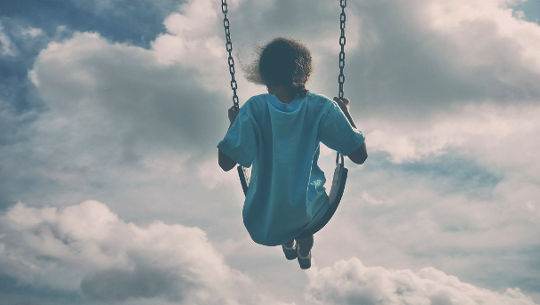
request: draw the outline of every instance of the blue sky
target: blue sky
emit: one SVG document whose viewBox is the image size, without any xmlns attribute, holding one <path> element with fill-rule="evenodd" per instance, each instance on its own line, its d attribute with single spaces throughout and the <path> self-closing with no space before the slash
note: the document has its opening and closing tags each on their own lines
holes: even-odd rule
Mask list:
<svg viewBox="0 0 540 305">
<path fill-rule="evenodd" d="M 215 146 L 227 128 L 226 110 L 231 102 L 219 1 L 123 1 L 95 0 L 3 2 L 0 6 L 0 272 L 0 304 L 455 304 L 540 304 L 540 186 L 538 157 L 540 128 L 540 5 L 537 1 L 477 0 L 417 0 L 398 3 L 374 0 L 348 3 L 346 94 L 352 101 L 351 110 L 367 140 L 369 158 L 363 167 L 348 163 L 350 176 L 343 202 L 334 219 L 315 238 L 313 269 L 305 272 L 283 258 L 279 247 L 263 247 L 251 241 L 241 222 L 242 194 L 234 173 L 224 173 L 217 167 Z M 276 36 L 288 36 L 304 41 L 313 53 L 315 70 L 307 88 L 331 97 L 337 92 L 338 3 L 329 1 L 236 1 L 231 1 L 230 10 L 241 101 L 266 89 L 247 82 L 241 72 L 253 59 L 257 47 Z M 323 148 L 321 166 L 331 174 L 334 153 Z"/>
</svg>

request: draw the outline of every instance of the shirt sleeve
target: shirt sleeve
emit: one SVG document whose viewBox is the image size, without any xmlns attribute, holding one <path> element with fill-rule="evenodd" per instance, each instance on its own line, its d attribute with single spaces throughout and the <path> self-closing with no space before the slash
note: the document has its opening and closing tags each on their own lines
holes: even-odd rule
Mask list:
<svg viewBox="0 0 540 305">
<path fill-rule="evenodd" d="M 223 140 L 218 143 L 217 147 L 230 158 L 239 164 L 245 167 L 249 167 L 255 157 L 257 145 L 256 130 L 256 126 L 254 123 L 253 119 L 245 109 L 241 108 L 240 111 L 235 120 L 227 132 Z"/>
<path fill-rule="evenodd" d="M 360 147 L 364 143 L 365 139 L 362 132 L 351 126 L 345 115 L 336 103 L 332 101 L 332 105 L 328 110 L 321 120 L 319 132 L 320 139 L 325 145 L 334 150 L 335 150 L 344 155 L 348 155 Z"/>
</svg>

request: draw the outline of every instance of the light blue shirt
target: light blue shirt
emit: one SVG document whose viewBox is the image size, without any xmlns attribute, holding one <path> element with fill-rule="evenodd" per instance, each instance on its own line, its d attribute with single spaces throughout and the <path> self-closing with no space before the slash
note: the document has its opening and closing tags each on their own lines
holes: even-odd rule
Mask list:
<svg viewBox="0 0 540 305">
<path fill-rule="evenodd" d="M 233 160 L 245 167 L 252 167 L 249 187 L 243 207 L 243 221 L 252 239 L 258 243 L 271 246 L 286 243 L 297 237 L 320 220 L 328 208 L 328 198 L 324 185 L 326 180 L 323 172 L 317 164 L 320 151 L 320 142 L 341 153 L 347 155 L 360 147 L 364 142 L 364 137 L 361 132 L 352 127 L 337 104 L 324 96 L 308 93 L 306 97 L 293 100 L 290 104 L 281 103 L 274 95 L 264 94 L 252 97 L 240 108 L 239 114 L 222 141 L 218 144 L 218 148 Z"/>
</svg>

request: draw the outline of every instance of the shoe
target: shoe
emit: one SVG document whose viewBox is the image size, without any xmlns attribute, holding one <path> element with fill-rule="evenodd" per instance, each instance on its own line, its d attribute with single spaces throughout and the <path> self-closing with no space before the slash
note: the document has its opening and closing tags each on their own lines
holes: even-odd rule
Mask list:
<svg viewBox="0 0 540 305">
<path fill-rule="evenodd" d="M 293 260 L 297 258 L 297 244 L 295 241 L 292 247 L 288 247 L 284 245 L 286 244 L 282 244 L 282 249 L 284 253 L 286 258 L 289 260 Z"/>
<path fill-rule="evenodd" d="M 311 266 L 311 251 L 309 252 L 307 256 L 303 257 L 304 256 L 301 256 L 299 248 L 297 250 L 297 256 L 299 264 L 301 269 L 309 269 Z"/>
</svg>

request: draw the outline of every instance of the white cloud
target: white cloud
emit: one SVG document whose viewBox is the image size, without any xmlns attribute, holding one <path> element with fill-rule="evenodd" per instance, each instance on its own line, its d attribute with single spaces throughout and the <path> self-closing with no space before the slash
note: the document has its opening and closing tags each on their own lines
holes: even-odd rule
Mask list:
<svg viewBox="0 0 540 305">
<path fill-rule="evenodd" d="M 145 227 L 123 221 L 104 204 L 96 201 L 86 201 L 79 204 L 60 209 L 53 207 L 33 208 L 19 203 L 0 216 L 1 235 L 0 240 L 0 270 L 27 285 L 51 288 L 55 290 L 80 290 L 87 299 L 110 302 L 141 299 L 159 299 L 186 304 L 274 304 L 279 303 L 264 293 L 260 298 L 255 294 L 242 295 L 245 291 L 254 289 L 248 277 L 227 266 L 222 257 L 208 241 L 205 232 L 198 228 L 179 225 L 169 225 L 156 220 Z"/>
<path fill-rule="evenodd" d="M 205 92 L 191 77 L 193 72 L 176 66 L 163 66 L 159 64 L 153 52 L 142 48 L 127 45 L 110 43 L 95 33 L 76 33 L 73 38 L 62 43 L 52 43 L 41 52 L 31 73 L 32 80 L 39 90 L 41 97 L 46 101 L 49 111 L 43 115 L 37 125 L 39 132 L 62 137 L 64 141 L 48 139 L 48 143 L 65 143 L 73 146 L 69 148 L 87 148 L 98 145 L 107 149 L 103 153 L 118 160 L 123 159 L 136 158 L 140 152 L 165 148 L 178 150 L 185 154 L 191 154 L 194 147 L 198 154 L 207 153 L 207 146 L 212 145 L 219 139 L 218 130 L 225 125 L 225 109 L 215 94 Z M 80 152 L 86 154 L 88 150 Z"/>
<path fill-rule="evenodd" d="M 518 15 L 514 14 L 514 10 L 510 6 L 519 1 L 511 1 L 505 0 L 488 2 L 480 0 L 476 1 L 433 1 L 427 5 L 427 10 L 430 21 L 430 26 L 440 34 L 444 35 L 451 39 L 459 57 L 460 64 L 475 67 L 485 66 L 496 71 L 501 80 L 511 82 L 521 83 L 525 80 L 505 75 L 508 71 L 502 71 L 503 67 L 509 65 L 534 72 L 537 76 L 540 72 L 540 56 L 538 52 L 540 45 L 540 28 L 537 23 L 528 22 Z M 496 46 L 500 47 L 495 52 L 492 48 Z M 505 54 L 501 52 L 512 51 L 514 52 Z"/>
<path fill-rule="evenodd" d="M 532 103 L 528 105 L 513 105 L 503 106 L 492 103 L 476 104 L 472 103 L 448 113 L 434 115 L 422 121 L 405 122 L 365 120 L 363 124 L 366 128 L 371 150 L 388 152 L 392 160 L 397 163 L 415 161 L 447 153 L 451 150 L 460 154 L 471 155 L 477 159 L 491 166 L 503 167 L 510 169 L 518 165 L 532 162 L 536 163 L 533 155 L 529 153 L 533 151 L 537 143 L 533 141 L 526 141 L 540 132 L 540 125 L 537 118 L 540 113 L 540 108 Z"/>
<path fill-rule="evenodd" d="M 462 282 L 457 277 L 449 275 L 432 267 L 423 268 L 416 272 L 407 269 L 401 270 L 388 269 L 381 267 L 369 267 L 364 265 L 356 257 L 345 261 L 339 261 L 331 267 L 316 269 L 309 273 L 309 283 L 306 294 L 311 301 L 317 304 L 351 305 L 355 304 L 374 305 L 403 305 L 407 304 L 424 305 L 478 305 L 482 304 L 499 305 L 532 305 L 536 304 L 531 298 L 525 295 L 517 288 L 509 288 L 502 292 L 493 291 Z"/>
<path fill-rule="evenodd" d="M 431 1 L 417 0 L 399 4 L 381 1 L 364 1 L 353 8 L 361 20 L 361 40 L 359 44 L 367 47 L 348 54 L 346 92 L 356 106 L 357 114 L 365 118 L 375 116 L 404 121 L 421 120 L 427 116 L 470 103 L 481 103 L 487 99 L 502 104 L 526 102 L 539 99 L 540 90 L 540 59 L 538 50 L 540 46 L 540 25 L 515 17 L 508 1 Z"/>
<path fill-rule="evenodd" d="M 372 130 L 368 132 L 369 146 L 372 151 L 381 151 L 389 153 L 391 161 L 399 163 L 415 162 L 445 155 L 452 155 L 472 160 L 490 172 L 500 175 L 502 179 L 494 190 L 495 200 L 499 200 L 511 206 L 537 206 L 540 190 L 537 185 L 540 181 L 537 174 L 540 170 L 540 162 L 535 154 L 540 148 L 540 143 L 534 140 L 540 133 L 540 107 L 533 104 L 510 106 L 502 106 L 490 103 L 482 105 L 471 105 L 449 114 L 432 117 L 428 122 L 406 123 L 366 121 L 366 126 L 372 126 Z"/>
<path fill-rule="evenodd" d="M 17 51 L 16 47 L 12 45 L 12 41 L 11 40 L 6 34 L 2 25 L 1 23 L 0 26 L 0 48 L 1 52 L 0 54 L 6 56 L 15 56 L 17 55 Z"/>
<path fill-rule="evenodd" d="M 39 29 L 41 28 L 35 28 L 32 27 L 24 29 L 20 32 L 24 35 L 27 35 L 33 38 L 34 38 L 43 34 L 43 30 Z"/>
</svg>

